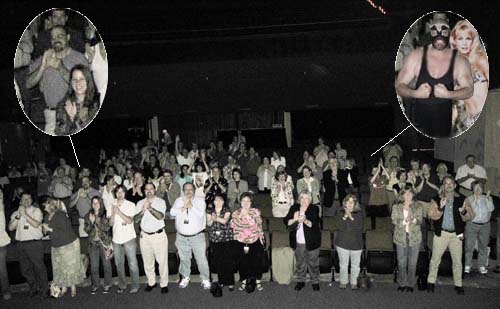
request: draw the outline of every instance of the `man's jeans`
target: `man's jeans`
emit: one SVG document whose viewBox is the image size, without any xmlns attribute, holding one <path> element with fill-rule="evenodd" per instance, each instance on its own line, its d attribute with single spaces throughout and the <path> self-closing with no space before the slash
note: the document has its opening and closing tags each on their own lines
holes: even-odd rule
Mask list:
<svg viewBox="0 0 500 309">
<path fill-rule="evenodd" d="M 206 255 L 206 241 L 204 233 L 201 233 L 195 236 L 187 237 L 181 235 L 177 232 L 175 244 L 178 250 L 179 255 L 180 259 L 180 266 L 179 271 L 182 276 L 189 279 L 191 272 L 191 263 L 192 255 L 193 253 L 200 273 L 201 280 L 209 280 L 209 267 Z"/>
<path fill-rule="evenodd" d="M 115 262 L 117 269 L 119 280 L 118 284 L 121 289 L 126 289 L 127 285 L 124 264 L 126 256 L 128 263 L 129 268 L 132 279 L 132 288 L 139 288 L 139 272 L 137 259 L 136 252 L 137 243 L 135 238 L 123 244 L 119 244 L 113 243 L 114 255 Z"/>
</svg>

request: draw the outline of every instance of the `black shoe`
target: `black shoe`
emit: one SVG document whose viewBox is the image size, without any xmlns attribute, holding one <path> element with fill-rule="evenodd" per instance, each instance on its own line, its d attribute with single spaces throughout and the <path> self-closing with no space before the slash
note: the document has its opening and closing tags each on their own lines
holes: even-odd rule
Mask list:
<svg viewBox="0 0 500 309">
<path fill-rule="evenodd" d="M 500 273 L 500 266 L 496 266 L 495 270 L 492 271 L 495 273 Z"/>
<path fill-rule="evenodd" d="M 455 290 L 458 295 L 464 295 L 465 293 L 464 288 L 462 287 L 455 286 Z"/>
<path fill-rule="evenodd" d="M 320 285 L 318 284 L 312 284 L 313 291 L 319 291 L 320 289 Z"/>
<path fill-rule="evenodd" d="M 144 290 L 147 292 L 151 292 L 155 287 L 156 289 L 157 284 L 156 284 L 152 286 L 147 285 Z"/>
<path fill-rule="evenodd" d="M 105 286 L 103 289 L 103 294 L 108 294 L 110 291 L 111 287 L 109 286 Z"/>
<path fill-rule="evenodd" d="M 414 289 L 413 287 L 406 287 L 406 292 L 410 292 L 413 293 Z"/>
<path fill-rule="evenodd" d="M 161 293 L 164 294 L 168 293 L 168 286 L 163 287 L 161 289 Z"/>
<path fill-rule="evenodd" d="M 397 289 L 398 292 L 404 292 L 406 288 L 407 287 L 398 286 Z"/>
<path fill-rule="evenodd" d="M 91 290 L 91 294 L 94 295 L 98 292 L 98 287 L 92 287 Z"/>
<path fill-rule="evenodd" d="M 234 285 L 229 285 L 228 288 L 229 291 L 232 292 L 233 292 L 235 288 L 234 289 Z"/>
<path fill-rule="evenodd" d="M 427 291 L 430 292 L 434 293 L 435 289 L 435 284 L 431 283 L 428 283 Z"/>
<path fill-rule="evenodd" d="M 296 291 L 300 291 L 303 287 L 304 289 L 305 283 L 303 282 L 298 282 L 295 286 L 294 290 L 295 289 Z"/>
</svg>

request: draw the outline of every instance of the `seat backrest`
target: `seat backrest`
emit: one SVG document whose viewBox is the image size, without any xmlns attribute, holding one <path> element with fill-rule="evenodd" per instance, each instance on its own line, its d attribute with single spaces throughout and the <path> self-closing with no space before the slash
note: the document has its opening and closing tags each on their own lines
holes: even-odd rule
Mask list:
<svg viewBox="0 0 500 309">
<path fill-rule="evenodd" d="M 176 238 L 176 233 L 167 233 L 168 243 L 168 252 L 177 252 L 177 248 L 175 244 Z"/>
<path fill-rule="evenodd" d="M 376 217 L 376 227 L 374 230 L 372 227 L 372 230 L 389 231 L 393 232 L 394 226 L 390 217 Z"/>
<path fill-rule="evenodd" d="M 268 226 L 269 232 L 273 233 L 273 232 L 277 231 L 281 231 L 286 232 L 287 230 L 287 228 L 282 218 L 268 218 Z"/>
<path fill-rule="evenodd" d="M 320 249 L 323 250 L 331 250 L 333 246 L 333 244 L 332 240 L 333 240 L 332 236 L 332 232 L 326 230 L 322 230 L 324 231 L 321 231 L 321 244 Z"/>
<path fill-rule="evenodd" d="M 394 251 L 394 248 L 392 234 L 390 231 L 382 230 L 371 230 L 366 232 L 366 247 L 368 251 Z"/>
<path fill-rule="evenodd" d="M 168 233 L 176 233 L 175 222 L 175 220 L 170 219 L 166 219 L 168 220 L 165 220 L 165 231 Z"/>
<path fill-rule="evenodd" d="M 322 229 L 328 231 L 333 232 L 337 230 L 337 222 L 335 218 L 333 217 L 323 217 L 322 220 L 323 222 Z"/>
<path fill-rule="evenodd" d="M 289 234 L 288 232 L 278 231 L 274 231 L 271 235 L 271 248 L 277 248 L 288 247 L 290 246 L 289 239 Z"/>
</svg>

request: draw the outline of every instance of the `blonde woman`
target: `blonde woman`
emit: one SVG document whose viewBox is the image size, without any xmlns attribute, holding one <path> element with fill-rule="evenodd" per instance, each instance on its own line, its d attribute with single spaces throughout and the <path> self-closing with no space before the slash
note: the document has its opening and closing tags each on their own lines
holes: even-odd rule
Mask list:
<svg viewBox="0 0 500 309">
<path fill-rule="evenodd" d="M 474 87 L 473 95 L 468 99 L 462 101 L 465 109 L 465 114 L 458 129 L 459 132 L 467 130 L 477 119 L 482 110 L 488 93 L 489 79 L 489 66 L 487 56 L 476 29 L 466 20 L 460 20 L 452 30 L 450 36 L 450 41 L 451 47 L 459 52 L 469 60 L 470 65 L 473 77 Z"/>
<path fill-rule="evenodd" d="M 423 221 L 423 207 L 415 198 L 416 193 L 412 186 L 406 186 L 400 191 L 396 201 L 393 206 L 393 210 L 391 215 L 394 228 L 393 240 L 396 246 L 398 263 L 398 286 L 397 291 L 402 291 L 413 292 L 415 281 L 416 266 L 418 258 L 420 246 L 422 239 L 421 225 Z"/>
<path fill-rule="evenodd" d="M 48 197 L 47 202 L 43 203 L 44 209 L 48 214 L 48 223 L 42 225 L 45 231 L 50 234 L 51 248 L 51 255 L 53 274 L 53 284 L 62 288 L 61 295 L 66 294 L 67 287 L 71 287 L 71 296 L 76 297 L 76 286 L 82 282 L 83 278 L 83 272 L 80 260 L 80 242 L 72 227 L 71 223 L 64 209 L 65 207 L 62 201 Z"/>
</svg>

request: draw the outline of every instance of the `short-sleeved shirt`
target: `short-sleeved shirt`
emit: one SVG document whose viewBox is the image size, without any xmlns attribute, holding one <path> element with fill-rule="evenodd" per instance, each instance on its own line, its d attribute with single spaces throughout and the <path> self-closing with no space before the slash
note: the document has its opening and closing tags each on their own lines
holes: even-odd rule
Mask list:
<svg viewBox="0 0 500 309">
<path fill-rule="evenodd" d="M 152 215 L 151 211 L 145 211 L 143 216 L 141 220 L 140 226 L 141 230 L 147 233 L 153 233 L 165 227 L 165 223 L 163 219 L 158 219 Z M 166 205 L 165 200 L 158 197 L 154 197 L 152 202 L 151 207 L 165 215 L 166 209 Z M 143 199 L 137 203 L 136 208 L 136 214 L 139 214 L 142 210 L 143 206 L 147 199 Z"/>
<path fill-rule="evenodd" d="M 233 240 L 233 231 L 230 225 L 230 217 L 225 225 L 219 222 L 213 222 L 209 229 L 208 228 L 209 234 L 208 232 L 210 242 L 218 243 L 221 242 L 225 242 Z M 231 210 L 229 208 L 225 203 L 220 213 L 220 218 L 224 218 L 225 214 Z M 215 207 L 207 207 L 207 215 L 210 216 L 215 213 Z"/>
<path fill-rule="evenodd" d="M 457 180 L 461 178 L 465 177 L 469 174 L 473 174 L 477 177 L 487 179 L 487 177 L 485 169 L 481 166 L 477 164 L 474 165 L 474 168 L 471 169 L 467 164 L 460 166 L 457 171 L 455 179 Z M 460 186 L 466 188 L 464 189 L 472 190 L 471 186 L 472 184 L 475 180 L 471 178 L 468 179 L 458 184 Z"/>
<path fill-rule="evenodd" d="M 38 228 L 36 228 L 29 224 L 25 217 L 20 216 L 17 209 L 11 216 L 11 221 L 19 214 L 20 218 L 17 225 L 15 239 L 18 241 L 23 241 L 40 240 L 43 236 L 41 223 Z M 38 208 L 33 206 L 29 206 L 31 207 L 26 208 L 26 212 L 30 217 L 39 222 L 42 223 L 43 217 L 43 212 Z"/>
<path fill-rule="evenodd" d="M 112 241 L 117 244 L 123 244 L 131 240 L 136 238 L 136 235 L 133 222 L 129 224 L 125 223 L 122 219 L 118 214 L 114 214 L 113 237 Z M 125 215 L 132 218 L 135 216 L 136 208 L 135 204 L 125 199 L 122 204 L 119 208 Z"/>
<path fill-rule="evenodd" d="M 40 89 L 43 93 L 46 105 L 51 108 L 56 108 L 59 102 L 60 102 L 67 96 L 69 85 L 58 70 L 51 67 L 47 67 L 44 72 L 40 81 Z M 62 59 L 62 63 L 69 72 L 75 65 L 81 64 L 87 66 L 88 66 L 88 62 L 83 54 L 71 49 L 69 53 Z M 41 56 L 30 65 L 29 70 L 30 74 L 40 67 L 42 59 Z"/>
</svg>

